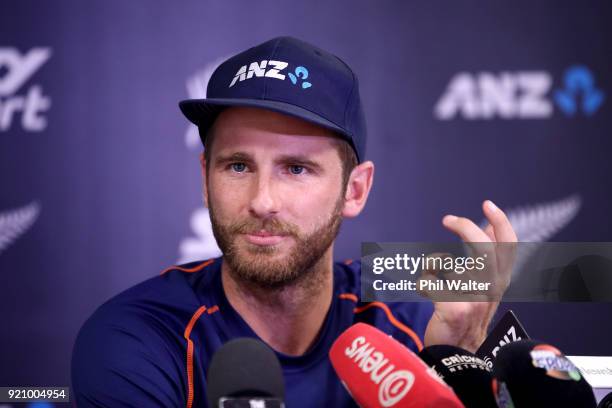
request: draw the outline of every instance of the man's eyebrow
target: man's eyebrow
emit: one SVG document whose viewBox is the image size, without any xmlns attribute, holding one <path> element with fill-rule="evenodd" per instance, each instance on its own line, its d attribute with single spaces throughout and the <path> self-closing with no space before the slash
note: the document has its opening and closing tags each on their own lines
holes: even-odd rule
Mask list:
<svg viewBox="0 0 612 408">
<path fill-rule="evenodd" d="M 297 165 L 311 168 L 314 170 L 322 170 L 322 166 L 319 162 L 315 161 L 304 155 L 296 154 L 291 154 L 287 155 L 281 155 L 274 160 L 278 163 Z"/>
<path fill-rule="evenodd" d="M 252 155 L 245 152 L 234 152 L 230 154 L 224 154 L 226 155 L 221 154 L 215 161 L 218 166 L 224 165 L 231 162 L 250 162 L 253 160 Z"/>
</svg>

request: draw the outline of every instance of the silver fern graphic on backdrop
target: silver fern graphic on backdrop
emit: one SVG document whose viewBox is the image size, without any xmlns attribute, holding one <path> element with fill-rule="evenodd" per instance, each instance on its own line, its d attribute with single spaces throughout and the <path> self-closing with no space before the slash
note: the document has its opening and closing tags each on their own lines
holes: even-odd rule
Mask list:
<svg viewBox="0 0 612 408">
<path fill-rule="evenodd" d="M 36 201 L 26 206 L 17 209 L 5 211 L 0 213 L 0 254 L 22 235 L 32 226 L 38 217 L 40 212 L 40 206 Z"/>
<path fill-rule="evenodd" d="M 569 224 L 577 216 L 582 204 L 582 198 L 577 194 L 556 201 L 523 206 L 512 208 L 506 211 L 507 216 L 515 231 L 519 242 L 531 242 L 535 243 L 548 241 L 556 234 Z M 516 277 L 521 273 L 523 267 L 534 253 L 539 249 L 539 245 L 520 245 L 517 250 L 517 256 L 514 271 Z M 486 220 L 480 223 L 483 227 L 487 225 Z"/>
</svg>

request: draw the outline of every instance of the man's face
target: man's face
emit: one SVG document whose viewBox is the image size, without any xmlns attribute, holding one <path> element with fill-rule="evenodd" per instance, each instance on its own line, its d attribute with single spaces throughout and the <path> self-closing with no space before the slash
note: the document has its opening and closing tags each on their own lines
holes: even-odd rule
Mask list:
<svg viewBox="0 0 612 408">
<path fill-rule="evenodd" d="M 233 274 L 239 279 L 264 288 L 276 288 L 300 281 L 318 268 L 313 268 L 331 246 L 339 230 L 343 205 L 342 165 L 335 143 L 339 143 L 331 131 L 298 119 L 270 111 L 252 108 L 230 108 L 223 111 L 216 121 L 208 171 L 206 193 L 215 237 Z"/>
</svg>

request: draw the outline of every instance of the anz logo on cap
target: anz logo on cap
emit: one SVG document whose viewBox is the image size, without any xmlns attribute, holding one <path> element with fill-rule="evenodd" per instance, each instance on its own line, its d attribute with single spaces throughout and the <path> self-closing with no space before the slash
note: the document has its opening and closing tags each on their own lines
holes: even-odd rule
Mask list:
<svg viewBox="0 0 612 408">
<path fill-rule="evenodd" d="M 266 77 L 284 80 L 288 76 L 293 85 L 298 85 L 303 89 L 311 88 L 312 84 L 306 80 L 309 74 L 307 68 L 303 66 L 299 66 L 295 68 L 294 72 L 288 72 L 287 75 L 281 73 L 283 71 L 287 68 L 289 64 L 283 61 L 269 60 L 263 60 L 260 62 L 253 62 L 249 65 L 243 65 L 237 72 L 230 83 L 229 88 L 233 87 L 237 82 L 241 82 L 256 77 Z"/>
</svg>

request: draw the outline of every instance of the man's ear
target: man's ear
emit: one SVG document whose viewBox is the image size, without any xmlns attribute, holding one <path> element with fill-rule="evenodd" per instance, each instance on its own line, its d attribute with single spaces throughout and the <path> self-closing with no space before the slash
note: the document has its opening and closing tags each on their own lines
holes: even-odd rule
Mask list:
<svg viewBox="0 0 612 408">
<path fill-rule="evenodd" d="M 345 194 L 345 202 L 342 214 L 345 217 L 349 218 L 356 217 L 361 212 L 365 205 L 372 186 L 374 173 L 374 164 L 370 161 L 366 161 L 356 166 L 351 172 Z"/>
<path fill-rule="evenodd" d="M 200 155 L 201 171 L 202 175 L 203 195 L 203 201 L 206 208 L 208 208 L 208 191 L 206 179 L 207 174 L 206 173 L 206 159 L 204 154 L 203 151 Z"/>
</svg>

